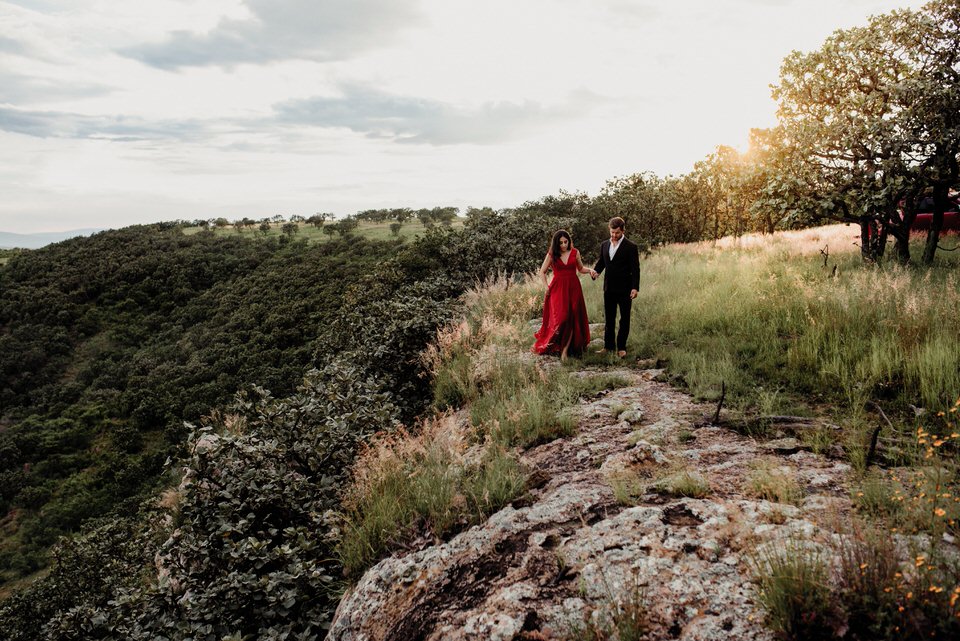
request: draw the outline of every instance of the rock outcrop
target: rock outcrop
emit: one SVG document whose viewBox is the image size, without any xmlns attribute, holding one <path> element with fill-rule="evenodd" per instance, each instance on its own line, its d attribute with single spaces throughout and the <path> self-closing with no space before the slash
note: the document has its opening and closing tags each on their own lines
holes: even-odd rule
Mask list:
<svg viewBox="0 0 960 641">
<path fill-rule="evenodd" d="M 579 405 L 579 433 L 527 450 L 521 459 L 536 479 L 526 497 L 446 542 L 385 559 L 369 570 L 341 601 L 329 637 L 332 641 L 367 641 L 563 639 L 591 626 L 595 629 L 623 612 L 642 611 L 652 639 L 772 639 L 756 602 L 751 578 L 751 560 L 763 544 L 797 535 L 813 536 L 822 520 L 840 517 L 851 508 L 843 482 L 848 466 L 815 455 L 798 446 L 770 448 L 725 428 L 700 425 L 711 411 L 669 385 L 655 381 L 659 370 L 624 370 L 615 372 L 631 383 Z M 768 502 L 754 487 L 757 470 L 791 479 L 802 490 L 791 504 Z M 683 488 L 662 489 L 656 480 L 684 473 L 695 476 L 706 489 L 695 498 L 676 495 Z"/>
</svg>

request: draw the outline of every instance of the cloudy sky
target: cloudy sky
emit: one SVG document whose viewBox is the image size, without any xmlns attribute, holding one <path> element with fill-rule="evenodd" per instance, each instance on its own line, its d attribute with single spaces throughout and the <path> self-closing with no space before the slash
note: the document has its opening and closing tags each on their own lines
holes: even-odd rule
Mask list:
<svg viewBox="0 0 960 641">
<path fill-rule="evenodd" d="M 869 15 L 923 4 L 912 0 L 319 0 L 0 0 L 0 231 L 24 233 L 125 225 L 163 220 L 331 212 L 341 215 L 376 207 L 510 206 L 565 190 L 595 194 L 609 178 L 645 170 L 664 174 L 685 172 L 721 143 L 743 147 L 750 128 L 772 125 L 775 108 L 768 91 L 787 52 L 817 48 L 834 29 L 862 24 Z"/>
</svg>

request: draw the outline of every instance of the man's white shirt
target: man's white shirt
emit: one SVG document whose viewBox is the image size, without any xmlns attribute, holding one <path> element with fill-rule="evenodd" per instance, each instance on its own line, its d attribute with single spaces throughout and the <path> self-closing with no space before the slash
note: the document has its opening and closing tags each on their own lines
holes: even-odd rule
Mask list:
<svg viewBox="0 0 960 641">
<path fill-rule="evenodd" d="M 609 258 L 612 260 L 614 257 L 620 244 L 622 244 L 623 240 L 621 237 L 621 240 L 615 244 L 612 240 L 610 243 L 609 252 Z"/>
</svg>

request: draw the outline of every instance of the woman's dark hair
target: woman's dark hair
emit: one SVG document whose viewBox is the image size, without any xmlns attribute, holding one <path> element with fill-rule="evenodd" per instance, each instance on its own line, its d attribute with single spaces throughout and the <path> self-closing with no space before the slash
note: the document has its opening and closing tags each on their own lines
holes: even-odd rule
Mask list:
<svg viewBox="0 0 960 641">
<path fill-rule="evenodd" d="M 573 245 L 572 239 L 570 235 L 567 231 L 561 229 L 555 233 L 551 242 L 550 252 L 554 260 L 558 260 L 561 254 L 560 243 L 560 238 L 566 238 L 568 242 L 568 249 L 572 249 Z"/>
</svg>

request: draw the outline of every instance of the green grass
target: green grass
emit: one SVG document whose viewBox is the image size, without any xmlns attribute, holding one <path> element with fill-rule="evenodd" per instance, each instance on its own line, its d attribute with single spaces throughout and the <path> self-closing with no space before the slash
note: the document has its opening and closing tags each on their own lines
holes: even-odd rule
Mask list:
<svg viewBox="0 0 960 641">
<path fill-rule="evenodd" d="M 598 607 L 588 607 L 579 619 L 567 620 L 565 629 L 560 630 L 560 638 L 564 641 L 607 641 L 612 638 L 622 641 L 640 641 L 648 638 L 651 627 L 650 607 L 645 588 L 639 584 L 638 576 L 633 576 L 623 593 L 614 590 L 609 584 L 606 577 L 601 571 L 601 585 L 604 593 Z"/>
<path fill-rule="evenodd" d="M 518 446 L 525 448 L 575 433 L 576 422 L 566 408 L 577 401 L 577 385 L 568 372 L 557 370 L 547 373 L 533 362 L 527 362 L 516 356 L 504 355 L 499 358 L 486 380 L 481 383 L 480 392 L 470 408 L 471 422 L 480 434 L 489 435 L 496 442 L 508 447 Z"/>
<path fill-rule="evenodd" d="M 886 264 L 880 269 L 862 263 L 854 243 L 855 227 L 835 226 L 717 244 L 676 245 L 659 250 L 641 264 L 641 293 L 635 302 L 629 349 L 639 355 L 666 359 L 672 372 L 682 378 L 697 397 L 717 399 L 722 381 L 727 383 L 727 406 L 754 411 L 771 402 L 787 407 L 801 398 L 834 403 L 851 412 L 862 412 L 863 403 L 870 398 L 920 405 L 934 411 L 946 408 L 960 395 L 960 287 L 956 256 L 946 255 L 931 270 Z M 600 290 L 585 285 L 591 318 L 602 318 Z M 831 261 L 838 261 L 841 275 L 833 279 L 823 265 L 818 249 L 829 245 Z"/>
<path fill-rule="evenodd" d="M 653 490 L 662 494 L 677 497 L 684 497 L 701 498 L 707 496 L 710 491 L 710 485 L 704 477 L 694 471 L 683 469 L 659 479 L 649 487 Z"/>
<path fill-rule="evenodd" d="M 788 639 L 816 640 L 833 638 L 831 597 L 828 581 L 828 569 L 822 554 L 815 548 L 799 540 L 789 540 L 773 543 L 756 553 L 751 562 L 759 601 L 766 611 L 768 625 L 776 632 Z"/>
<path fill-rule="evenodd" d="M 424 531 L 438 537 L 442 537 L 481 520 L 521 495 L 524 490 L 526 476 L 514 457 L 495 445 L 486 448 L 478 464 L 466 464 L 463 459 L 463 452 L 454 442 L 432 431 L 417 439 L 380 443 L 359 465 L 360 472 L 348 494 L 343 519 L 343 536 L 337 552 L 348 577 L 357 578 L 388 551 Z"/>
</svg>

